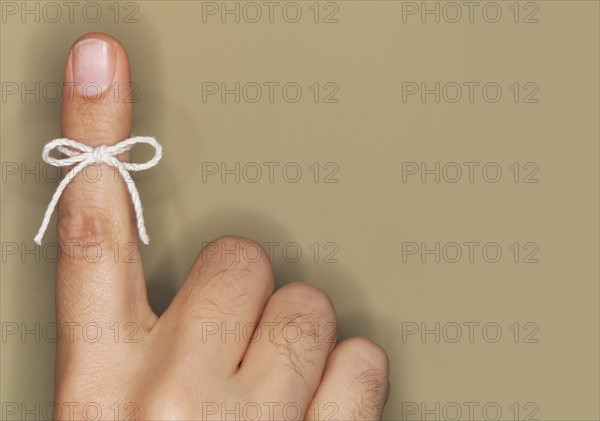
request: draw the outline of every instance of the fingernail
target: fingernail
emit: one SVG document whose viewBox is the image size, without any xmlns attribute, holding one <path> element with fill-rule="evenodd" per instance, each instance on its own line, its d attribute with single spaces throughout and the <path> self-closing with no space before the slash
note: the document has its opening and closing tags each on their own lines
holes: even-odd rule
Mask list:
<svg viewBox="0 0 600 421">
<path fill-rule="evenodd" d="M 97 96 L 106 90 L 111 84 L 114 77 L 116 65 L 116 56 L 115 47 L 111 44 L 103 40 L 92 38 L 87 38 L 78 42 L 73 48 L 73 78 L 77 88 L 80 93 L 85 96 Z"/>
</svg>

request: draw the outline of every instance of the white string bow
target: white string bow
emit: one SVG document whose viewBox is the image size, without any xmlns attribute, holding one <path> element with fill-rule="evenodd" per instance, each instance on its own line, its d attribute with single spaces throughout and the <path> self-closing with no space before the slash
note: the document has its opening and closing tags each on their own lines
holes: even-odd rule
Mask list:
<svg viewBox="0 0 600 421">
<path fill-rule="evenodd" d="M 125 181 L 132 199 L 137 220 L 138 233 L 142 242 L 148 245 L 149 239 L 145 227 L 141 202 L 138 191 L 128 171 L 139 171 L 148 169 L 156 165 L 162 157 L 162 146 L 152 137 L 137 136 L 122 141 L 112 146 L 102 145 L 95 148 L 67 138 L 61 138 L 53 140 L 44 146 L 42 157 L 45 162 L 56 167 L 64 167 L 76 164 L 63 179 L 60 183 L 49 204 L 38 232 L 34 239 L 36 244 L 41 245 L 41 241 L 49 223 L 53 212 L 65 188 L 74 177 L 86 167 L 95 163 L 100 164 L 104 163 L 117 169 Z M 116 156 L 128 151 L 137 143 L 144 143 L 153 146 L 155 150 L 153 158 L 144 163 L 129 163 L 119 161 Z M 67 158 L 52 158 L 49 153 L 56 149 Z"/>
</svg>

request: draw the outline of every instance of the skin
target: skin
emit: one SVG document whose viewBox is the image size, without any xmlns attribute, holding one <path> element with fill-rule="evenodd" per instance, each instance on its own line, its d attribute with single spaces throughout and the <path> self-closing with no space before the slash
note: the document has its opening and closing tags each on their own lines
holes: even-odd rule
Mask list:
<svg viewBox="0 0 600 421">
<path fill-rule="evenodd" d="M 102 174 L 92 183 L 80 173 L 66 188 L 58 206 L 58 239 L 62 254 L 57 265 L 56 294 L 56 318 L 64 332 L 57 342 L 55 386 L 55 419 L 141 419 L 145 420 L 240 419 L 300 419 L 373 420 L 380 419 L 388 391 L 388 358 L 379 346 L 364 338 L 353 338 L 335 343 L 335 311 L 330 298 L 322 291 L 305 283 L 290 283 L 274 292 L 274 280 L 269 258 L 261 246 L 244 237 L 222 236 L 200 252 L 180 290 L 165 313 L 159 318 L 148 305 L 143 267 L 138 253 L 131 259 L 127 245 L 138 245 L 138 235 L 130 197 L 123 179 L 115 177 L 115 171 L 103 164 L 88 169 L 92 179 L 98 170 Z M 73 79 L 73 54 L 70 50 L 65 69 L 65 86 L 61 116 L 62 135 L 92 146 L 116 143 L 131 136 L 132 103 L 116 99 L 108 92 L 91 102 L 69 84 Z M 123 45 L 106 34 L 92 33 L 78 39 L 99 38 L 112 43 L 117 64 L 113 81 L 121 93 L 130 79 L 129 64 Z M 245 259 L 225 251 L 237 248 L 259 250 L 256 259 Z M 90 242 L 102 252 L 99 261 L 85 257 Z M 114 243 L 124 251 L 115 259 Z M 123 161 L 130 159 L 126 154 L 118 158 Z M 95 337 L 99 326 L 103 336 Z M 83 326 L 96 327 L 84 331 Z"/>
</svg>

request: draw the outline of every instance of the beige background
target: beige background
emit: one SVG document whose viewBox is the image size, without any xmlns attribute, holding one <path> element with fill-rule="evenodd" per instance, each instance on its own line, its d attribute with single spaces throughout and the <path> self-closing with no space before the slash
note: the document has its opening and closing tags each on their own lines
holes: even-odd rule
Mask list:
<svg viewBox="0 0 600 421">
<path fill-rule="evenodd" d="M 59 104 L 51 101 L 50 85 L 61 81 L 68 46 L 82 33 L 101 30 L 120 38 L 130 53 L 133 78 L 138 87 L 134 132 L 156 136 L 167 150 L 159 166 L 138 176 L 151 244 L 142 249 L 152 302 L 160 309 L 172 297 L 203 242 L 229 232 L 280 245 L 273 257 L 278 284 L 304 279 L 330 293 L 338 312 L 341 336 L 366 335 L 381 344 L 390 355 L 392 391 L 385 419 L 424 419 L 423 410 L 408 416 L 413 404 L 441 409 L 427 419 L 443 419 L 442 409 L 453 402 L 463 409 L 462 420 L 470 419 L 466 403 L 475 402 L 475 419 L 483 419 L 482 407 L 500 407 L 504 420 L 535 418 L 547 420 L 599 420 L 598 203 L 599 6 L 597 1 L 536 1 L 533 6 L 520 3 L 520 21 L 537 6 L 537 23 L 514 23 L 513 2 L 497 2 L 503 13 L 498 23 L 487 23 L 480 12 L 487 2 L 480 2 L 471 24 L 466 15 L 457 23 L 422 21 L 418 15 L 402 20 L 403 1 L 335 1 L 333 7 L 320 3 L 321 16 L 337 5 L 337 23 L 313 23 L 313 2 L 297 2 L 304 14 L 297 24 L 285 22 L 278 8 L 273 21 L 221 23 L 219 16 L 203 18 L 201 1 L 140 1 L 136 8 L 122 4 L 117 24 L 109 3 L 102 3 L 102 19 L 90 24 L 78 8 L 71 23 L 65 16 L 56 23 L 6 15 L 1 30 L 1 81 L 33 86 L 40 81 L 40 98 L 9 96 L 1 101 L 1 161 L 36 165 L 44 142 L 59 135 Z M 34 247 L 33 238 L 56 183 L 7 174 L 3 165 L 2 216 L 1 322 L 45 325 L 53 320 L 53 263 L 23 252 Z M 7 338 L 2 343 L 1 402 L 45 403 L 52 401 L 53 343 Z M 202 102 L 202 82 L 264 82 L 299 83 L 304 94 L 298 103 L 285 102 L 278 90 L 273 102 L 222 101 L 216 96 Z M 416 95 L 402 102 L 403 82 L 469 82 L 498 82 L 504 93 L 497 103 L 488 103 L 476 89 L 474 100 L 421 102 Z M 497 264 L 484 261 L 479 248 L 471 264 L 465 255 L 458 263 L 422 261 L 415 255 L 402 259 L 403 242 L 432 243 L 497 242 L 504 252 Z M 280 170 L 271 184 L 265 172 L 257 184 L 202 176 L 202 162 L 248 163 L 295 162 L 304 170 L 299 183 L 285 182 Z M 402 183 L 402 162 L 481 163 L 472 184 L 465 173 L 458 183 L 420 181 L 417 175 Z M 337 103 L 315 103 L 309 88 L 314 82 L 338 84 Z M 537 103 L 513 102 L 513 82 L 538 84 Z M 407 327 L 439 324 L 441 337 L 402 336 Z M 492 161 L 503 169 L 501 180 L 491 184 L 481 177 L 481 167 Z M 285 260 L 280 247 L 296 242 L 304 254 L 296 264 Z M 494 343 L 480 329 L 488 323 L 502 328 L 502 336 Z M 337 183 L 322 183 L 328 161 L 338 166 Z M 538 166 L 537 183 L 522 183 L 528 161 Z M 537 263 L 522 263 L 527 242 L 537 245 Z M 321 164 L 320 182 L 315 183 L 310 167 L 315 161 Z M 455 324 L 463 325 L 463 338 L 451 344 Z M 468 322 L 478 323 L 472 343 L 468 340 Z M 517 184 L 510 166 L 517 161 L 522 169 Z M 521 250 L 517 264 L 509 247 L 517 241 Z M 336 263 L 324 263 L 325 255 L 336 247 Z M 18 245 L 18 255 L 6 255 L 8 244 Z M 310 246 L 319 242 L 320 253 L 316 261 Z M 125 14 L 133 12 L 137 22 L 124 22 Z M 519 323 L 517 344 L 514 339 L 514 323 Z M 56 240 L 51 230 L 44 241 Z"/>
</svg>

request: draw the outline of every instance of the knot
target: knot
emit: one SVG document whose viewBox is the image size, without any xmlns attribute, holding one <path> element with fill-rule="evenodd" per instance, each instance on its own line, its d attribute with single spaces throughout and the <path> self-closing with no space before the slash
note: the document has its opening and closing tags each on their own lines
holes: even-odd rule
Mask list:
<svg viewBox="0 0 600 421">
<path fill-rule="evenodd" d="M 107 145 L 100 145 L 92 150 L 92 155 L 93 159 L 96 164 L 107 163 L 109 163 L 108 162 L 107 158 L 110 156 L 106 153 L 107 149 Z"/>
<path fill-rule="evenodd" d="M 61 181 L 49 204 L 38 232 L 34 239 L 36 244 L 41 245 L 41 241 L 46 230 L 53 212 L 63 191 L 71 180 L 88 165 L 105 163 L 116 168 L 125 181 L 132 199 L 137 220 L 137 225 L 140 238 L 144 244 L 149 244 L 149 239 L 145 228 L 140 197 L 134 183 L 128 171 L 141 171 L 155 166 L 162 157 L 162 147 L 153 137 L 136 136 L 122 141 L 114 145 L 110 146 L 104 144 L 94 148 L 76 141 L 64 138 L 53 140 L 44 146 L 42 157 L 45 162 L 56 167 L 64 167 L 76 164 Z M 125 163 L 118 160 L 116 156 L 128 151 L 137 143 L 144 143 L 154 147 L 155 151 L 153 158 L 144 163 Z M 56 149 L 66 157 L 64 158 L 54 158 L 49 154 Z"/>
</svg>

